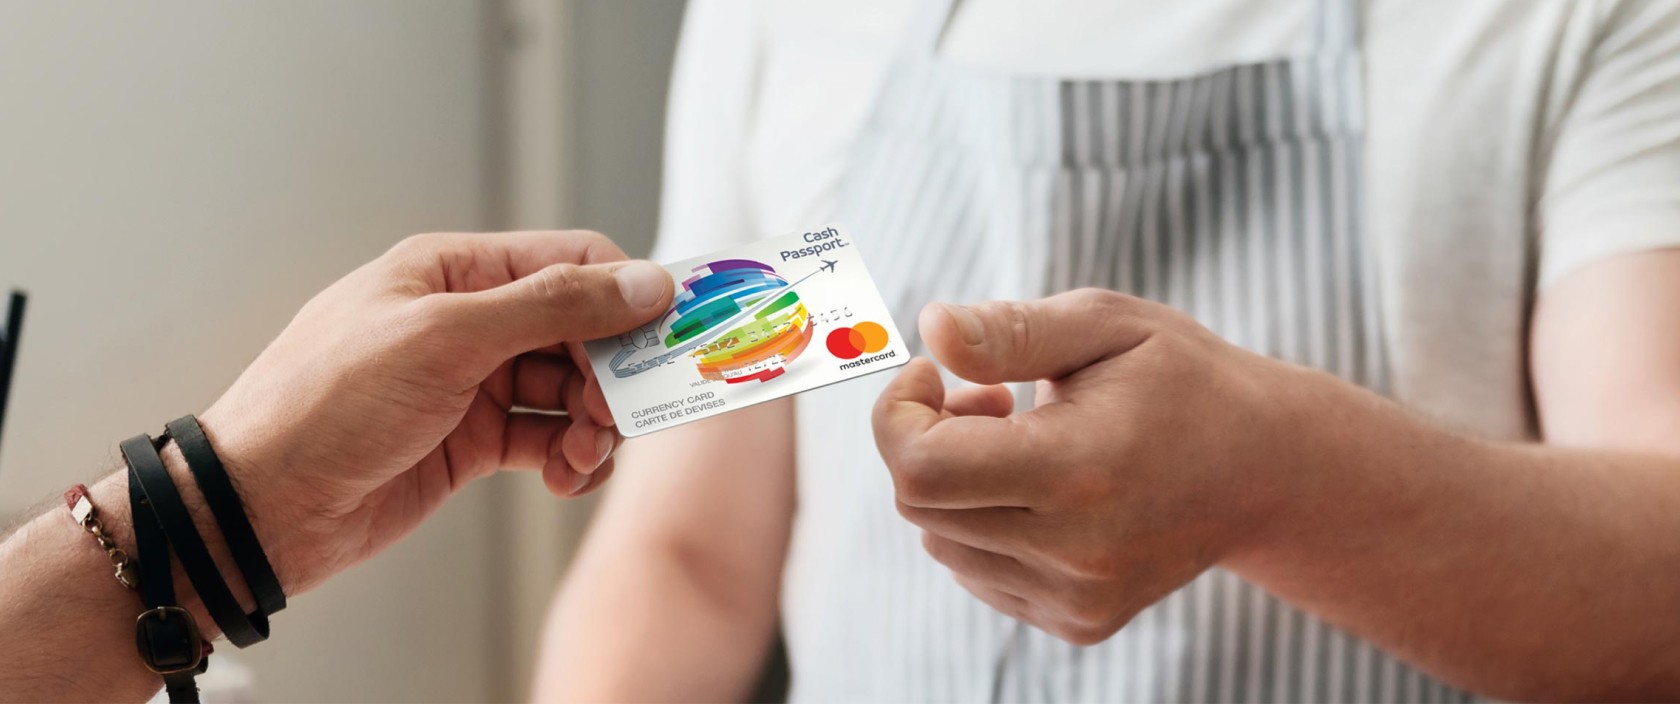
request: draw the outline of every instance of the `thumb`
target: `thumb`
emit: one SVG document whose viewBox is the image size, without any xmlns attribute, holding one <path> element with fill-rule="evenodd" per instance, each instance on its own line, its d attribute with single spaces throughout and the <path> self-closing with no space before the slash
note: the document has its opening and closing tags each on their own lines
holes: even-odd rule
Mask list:
<svg viewBox="0 0 1680 704">
<path fill-rule="evenodd" d="M 496 288 L 470 293 L 442 294 L 441 313 L 448 328 L 505 359 L 537 349 L 569 341 L 589 340 L 619 334 L 640 326 L 665 312 L 672 300 L 673 280 L 663 268 L 646 260 L 595 265 L 555 264 Z"/>
<path fill-rule="evenodd" d="M 981 384 L 1060 379 L 1094 363 L 1131 350 L 1150 336 L 1151 302 L 1106 290 L 1083 289 L 1037 300 L 1018 302 L 990 302 L 967 306 L 936 303 L 923 308 L 917 325 L 930 353 L 957 376 Z"/>
</svg>

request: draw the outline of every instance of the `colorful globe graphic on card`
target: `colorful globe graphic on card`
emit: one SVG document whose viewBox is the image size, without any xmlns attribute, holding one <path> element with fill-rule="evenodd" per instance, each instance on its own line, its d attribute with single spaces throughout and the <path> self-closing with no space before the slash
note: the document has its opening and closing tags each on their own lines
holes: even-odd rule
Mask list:
<svg viewBox="0 0 1680 704">
<path fill-rule="evenodd" d="M 707 340 L 690 353 L 702 378 L 729 383 L 764 382 L 784 374 L 787 366 L 807 348 L 815 333 L 810 317 L 797 292 L 791 289 L 788 281 L 769 265 L 748 259 L 717 260 L 693 269 L 696 275 L 684 282 L 661 326 L 661 337 L 667 350 L 699 338 Z M 774 300 L 741 323 L 729 329 L 719 329 L 741 314 L 769 298 Z"/>
</svg>

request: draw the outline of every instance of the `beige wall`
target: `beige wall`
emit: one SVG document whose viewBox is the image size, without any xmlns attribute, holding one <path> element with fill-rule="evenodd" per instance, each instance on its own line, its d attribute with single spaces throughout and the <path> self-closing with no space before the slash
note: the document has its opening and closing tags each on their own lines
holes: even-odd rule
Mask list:
<svg viewBox="0 0 1680 704">
<path fill-rule="evenodd" d="M 626 236 L 628 249 L 645 250 L 655 216 L 659 112 L 680 3 L 664 1 L 265 0 L 260 2 L 7 0 L 0 3 L 0 286 L 26 286 L 34 296 L 0 462 L 0 518 L 10 523 L 43 498 L 114 465 L 115 441 L 208 405 L 313 292 L 413 231 L 585 223 Z M 274 640 L 234 656 L 254 672 L 257 697 L 266 701 L 476 701 L 523 696 L 535 625 L 585 508 L 548 500 L 533 477 L 508 477 L 468 489 L 415 535 L 384 556 L 301 598 L 276 619 Z"/>
<path fill-rule="evenodd" d="M 633 257 L 647 254 L 658 221 L 658 196 L 665 94 L 684 5 L 678 0 L 505 0 L 504 11 L 517 36 L 508 50 L 502 103 L 506 182 L 499 203 L 502 223 L 513 228 L 587 227 L 609 234 Z M 505 538 L 498 543 L 509 565 L 503 612 L 509 623 L 498 642 L 511 649 L 504 668 L 516 696 L 525 697 L 534 662 L 534 650 L 554 588 L 588 520 L 593 499 L 561 503 L 506 476 L 497 485 Z"/>
<path fill-rule="evenodd" d="M 571 116 L 577 143 L 567 161 L 574 176 L 572 217 L 576 223 L 610 234 L 632 254 L 645 255 L 655 235 L 666 91 L 684 4 L 678 0 L 573 0 L 569 5 L 571 77 Z"/>
</svg>

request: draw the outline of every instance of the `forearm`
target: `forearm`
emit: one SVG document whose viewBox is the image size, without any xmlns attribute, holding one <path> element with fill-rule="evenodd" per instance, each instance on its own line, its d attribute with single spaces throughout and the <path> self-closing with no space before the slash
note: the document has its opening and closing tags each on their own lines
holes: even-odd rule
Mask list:
<svg viewBox="0 0 1680 704">
<path fill-rule="evenodd" d="M 774 635 L 776 608 L 774 602 L 747 604 L 716 591 L 695 575 L 694 555 L 684 555 L 680 545 L 641 545 L 639 553 L 589 556 L 576 566 L 551 615 L 550 634 L 543 660 L 548 664 L 537 684 L 539 701 L 740 701 L 748 696 Z"/>
<path fill-rule="evenodd" d="M 1297 388 L 1297 407 L 1315 411 L 1285 421 L 1307 435 L 1302 454 L 1292 457 L 1301 480 L 1273 510 L 1266 525 L 1226 565 L 1285 599 L 1384 646 L 1449 681 L 1482 693 L 1511 698 L 1648 698 L 1680 695 L 1680 620 L 1671 618 L 1680 604 L 1680 459 L 1664 455 L 1587 451 L 1475 440 L 1438 429 L 1394 405 L 1314 373 Z"/>
<path fill-rule="evenodd" d="M 537 690 L 539 699 L 577 701 L 739 701 L 749 695 L 775 631 L 781 575 L 794 509 L 792 406 L 780 400 L 635 440 L 623 450 L 617 476 L 553 610 Z M 752 452 L 743 452 L 737 438 L 754 437 Z"/>
<path fill-rule="evenodd" d="M 7 653 L 8 662 L 0 671 L 0 691 L 7 700 L 40 701 L 63 700 L 143 701 L 161 689 L 161 679 L 144 667 L 135 648 L 135 620 L 144 607 L 137 593 L 120 586 L 108 557 L 60 503 L 56 502 L 44 513 L 30 520 L 0 544 L 0 652 Z M 113 472 L 88 488 L 106 533 L 133 558 L 134 542 L 125 472 Z M 161 453 L 211 552 L 220 564 L 231 564 L 225 545 L 177 451 L 171 446 Z M 220 632 L 205 611 L 177 562 L 172 563 L 177 598 L 193 615 L 205 637 L 213 639 Z M 253 603 L 237 576 L 228 583 L 246 609 Z"/>
</svg>

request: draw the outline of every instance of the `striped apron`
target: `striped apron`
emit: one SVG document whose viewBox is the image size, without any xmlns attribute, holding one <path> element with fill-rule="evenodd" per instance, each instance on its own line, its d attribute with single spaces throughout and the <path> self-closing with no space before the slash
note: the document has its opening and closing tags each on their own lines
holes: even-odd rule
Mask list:
<svg viewBox="0 0 1680 704">
<path fill-rule="evenodd" d="M 1188 312 L 1227 340 L 1259 353 L 1326 370 L 1380 392 L 1388 388 L 1376 289 L 1360 206 L 1363 100 L 1355 2 L 1321 0 L 1311 53 L 1169 81 L 1062 80 L 990 74 L 944 63 L 935 50 L 954 7 L 953 0 L 925 2 L 881 89 L 839 191 L 836 219 L 850 228 L 913 350 L 921 351 L 912 323 L 925 302 L 1036 298 L 1078 287 L 1104 287 L 1164 302 Z M 799 401 L 799 510 L 785 581 L 783 610 L 795 701 L 1465 701 L 1468 696 L 1432 680 L 1363 641 L 1286 604 L 1225 570 L 1211 570 L 1149 609 L 1104 644 L 1072 646 L 997 613 L 965 592 L 921 549 L 919 530 L 896 515 L 890 478 L 875 451 L 866 413 L 887 379 L 874 377 L 805 394 Z"/>
</svg>

